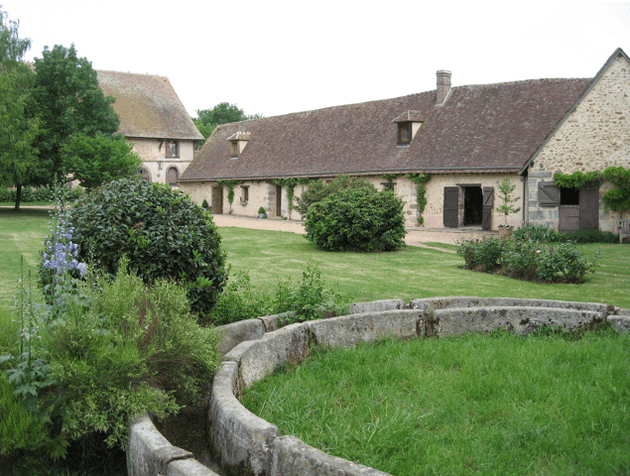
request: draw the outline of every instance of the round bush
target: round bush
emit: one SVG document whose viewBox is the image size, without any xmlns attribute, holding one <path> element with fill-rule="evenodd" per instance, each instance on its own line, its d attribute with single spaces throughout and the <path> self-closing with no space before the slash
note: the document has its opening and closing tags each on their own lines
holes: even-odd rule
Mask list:
<svg viewBox="0 0 630 476">
<path fill-rule="evenodd" d="M 339 191 L 310 206 L 305 220 L 306 238 L 324 250 L 333 251 L 392 251 L 405 245 L 404 239 L 406 232 L 404 225 L 403 202 L 390 191 L 379 192 L 373 186 Z"/>
<path fill-rule="evenodd" d="M 79 256 L 83 262 L 97 265 L 112 275 L 116 274 L 121 257 L 128 256 L 129 268 L 134 271 L 147 283 L 152 283 L 159 278 L 173 279 L 185 286 L 193 312 L 205 317 L 213 307 L 226 281 L 225 254 L 221 247 L 221 240 L 211 217 L 200 208 L 189 201 L 181 192 L 172 190 L 167 185 L 151 184 L 135 179 L 123 179 L 103 185 L 79 199 L 70 211 L 70 220 L 74 227 L 73 241 L 79 245 Z"/>
</svg>

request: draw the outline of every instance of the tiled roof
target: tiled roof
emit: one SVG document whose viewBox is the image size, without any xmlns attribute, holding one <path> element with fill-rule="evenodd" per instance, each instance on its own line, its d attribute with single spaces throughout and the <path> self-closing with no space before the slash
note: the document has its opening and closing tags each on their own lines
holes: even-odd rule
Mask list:
<svg viewBox="0 0 630 476">
<path fill-rule="evenodd" d="M 329 176 L 341 173 L 352 174 L 372 174 L 418 172 L 441 173 L 490 172 L 517 172 L 579 98 L 589 84 L 590 79 L 544 79 L 498 84 L 454 87 L 445 105 L 436 106 L 436 91 L 389 99 L 246 121 L 218 126 L 179 180 L 261 179 L 300 176 Z M 401 116 L 423 121 L 423 125 L 409 147 L 397 147 L 397 121 Z M 247 146 L 236 159 L 230 159 L 230 144 L 226 139 L 239 131 L 247 131 L 250 136 Z"/>
<path fill-rule="evenodd" d="M 181 139 L 203 140 L 202 136 L 194 124 L 173 88 L 168 78 L 160 76 L 106 71 L 97 71 L 99 85 L 106 96 L 113 96 L 116 100 L 113 106 L 120 119 L 119 133 L 127 137 L 146 138 Z"/>
</svg>

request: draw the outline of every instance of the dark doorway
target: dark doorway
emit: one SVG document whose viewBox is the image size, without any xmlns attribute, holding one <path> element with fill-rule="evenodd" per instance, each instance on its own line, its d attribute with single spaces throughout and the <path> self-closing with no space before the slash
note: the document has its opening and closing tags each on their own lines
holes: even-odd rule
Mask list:
<svg viewBox="0 0 630 476">
<path fill-rule="evenodd" d="M 482 213 L 483 199 L 482 188 L 479 186 L 464 187 L 464 226 L 481 226 L 482 222 Z"/>
</svg>

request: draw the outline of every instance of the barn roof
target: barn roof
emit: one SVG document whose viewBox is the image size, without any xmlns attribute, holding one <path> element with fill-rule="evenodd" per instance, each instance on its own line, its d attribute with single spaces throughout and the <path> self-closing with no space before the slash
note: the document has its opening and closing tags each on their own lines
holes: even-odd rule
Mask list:
<svg viewBox="0 0 630 476">
<path fill-rule="evenodd" d="M 340 174 L 367 175 L 414 172 L 436 173 L 501 172 L 518 172 L 575 103 L 590 83 L 591 79 L 542 79 L 506 83 L 453 87 L 443 105 L 437 105 L 437 90 L 395 98 L 321 109 L 222 125 L 218 126 L 182 176 L 179 181 L 250 180 L 289 177 L 314 177 Z M 397 123 L 406 121 L 422 124 L 409 146 L 397 145 Z M 231 157 L 229 138 L 239 132 L 248 132 L 249 140 L 236 159 Z"/>
<path fill-rule="evenodd" d="M 106 71 L 97 71 L 99 85 L 106 96 L 113 96 L 116 100 L 113 107 L 120 118 L 120 127 L 118 132 L 127 137 L 146 138 L 202 140 L 203 137 L 195 126 L 168 79 L 162 76 Z"/>
</svg>

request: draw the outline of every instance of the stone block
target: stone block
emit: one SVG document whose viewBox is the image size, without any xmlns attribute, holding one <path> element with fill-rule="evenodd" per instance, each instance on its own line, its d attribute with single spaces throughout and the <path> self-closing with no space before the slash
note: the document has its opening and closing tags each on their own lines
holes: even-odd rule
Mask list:
<svg viewBox="0 0 630 476">
<path fill-rule="evenodd" d="M 315 341 L 319 345 L 334 347 L 350 347 L 361 341 L 371 342 L 381 338 L 390 337 L 398 339 L 404 339 L 421 336 L 424 328 L 420 314 L 417 310 L 402 309 L 387 311 L 357 314 L 315 321 L 307 322 L 306 324 Z"/>
<path fill-rule="evenodd" d="M 220 345 L 220 352 L 224 355 L 227 353 L 237 345 L 245 341 L 259 339 L 265 334 L 265 328 L 263 322 L 259 319 L 250 319 L 219 326 L 219 329 L 223 335 Z"/>
<path fill-rule="evenodd" d="M 310 446 L 293 436 L 281 436 L 272 443 L 272 459 L 270 476 L 388 476 L 388 474 L 341 458 L 332 456 Z"/>
<path fill-rule="evenodd" d="M 211 391 L 209 415 L 209 430 L 212 447 L 220 456 L 222 467 L 233 468 L 248 467 L 254 475 L 269 474 L 270 462 L 270 445 L 279 434 L 278 428 L 248 411 L 238 400 L 235 395 L 238 373 L 238 362 L 222 362 L 222 367 L 215 375 Z"/>
<path fill-rule="evenodd" d="M 380 300 L 368 302 L 356 303 L 351 304 L 349 310 L 349 314 L 356 314 L 370 312 L 378 312 L 390 310 L 406 309 L 406 304 L 403 300 L 399 299 L 391 299 L 389 300 Z"/>
<path fill-rule="evenodd" d="M 168 465 L 167 469 L 163 476 L 219 476 L 218 474 L 194 459 L 188 459 L 186 460 L 181 460 L 175 461 Z"/>
<path fill-rule="evenodd" d="M 195 456 L 190 452 L 172 445 L 155 427 L 149 417 L 146 414 L 130 426 L 129 439 L 129 445 L 127 451 L 127 467 L 129 472 L 134 476 L 152 476 L 158 474 L 163 474 L 169 464 L 174 460 L 192 458 Z"/>
</svg>

